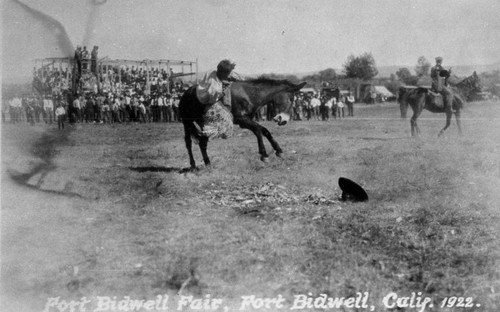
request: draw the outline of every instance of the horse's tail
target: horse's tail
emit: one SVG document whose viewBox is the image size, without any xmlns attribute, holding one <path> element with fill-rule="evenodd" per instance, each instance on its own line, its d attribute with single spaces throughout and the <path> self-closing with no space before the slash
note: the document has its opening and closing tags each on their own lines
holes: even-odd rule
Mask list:
<svg viewBox="0 0 500 312">
<path fill-rule="evenodd" d="M 408 103 L 406 97 L 407 90 L 403 87 L 400 87 L 398 91 L 398 101 L 400 105 L 401 118 L 404 119 L 406 119 L 407 115 Z"/>
</svg>

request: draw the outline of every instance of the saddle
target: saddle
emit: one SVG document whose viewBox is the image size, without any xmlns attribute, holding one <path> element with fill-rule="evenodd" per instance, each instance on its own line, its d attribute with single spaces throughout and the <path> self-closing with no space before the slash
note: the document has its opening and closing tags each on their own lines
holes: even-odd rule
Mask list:
<svg viewBox="0 0 500 312">
<path fill-rule="evenodd" d="M 224 95 L 222 99 L 223 105 L 229 108 L 230 110 L 231 106 L 231 87 L 232 83 L 230 82 L 223 82 L 223 87 Z"/>
<path fill-rule="evenodd" d="M 429 89 L 427 101 L 428 102 L 439 108 L 443 108 L 444 110 L 444 105 L 443 96 L 439 93 L 435 92 L 430 89 Z"/>
</svg>

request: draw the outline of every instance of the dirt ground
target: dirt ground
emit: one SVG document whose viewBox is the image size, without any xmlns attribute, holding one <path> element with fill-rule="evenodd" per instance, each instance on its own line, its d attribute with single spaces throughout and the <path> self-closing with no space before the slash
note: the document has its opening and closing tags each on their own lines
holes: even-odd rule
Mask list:
<svg viewBox="0 0 500 312">
<path fill-rule="evenodd" d="M 498 246 L 494 239 L 498 232 L 498 195 L 494 190 L 499 184 L 498 144 L 495 140 L 500 110 L 486 111 L 477 105 L 468 109 L 464 129 L 472 134 L 457 140 L 455 124 L 440 142 L 434 138 L 444 122 L 441 115 L 424 114 L 420 126 L 424 133 L 420 139 L 409 139 L 409 120 L 398 120 L 398 106 L 383 107 L 367 107 L 356 111 L 357 117 L 352 120 L 295 122 L 283 129 L 265 122 L 287 152 L 283 160 L 271 155 L 270 163 L 261 163 L 256 150 L 255 136 L 238 128 L 233 139 L 212 141 L 208 147 L 213 166 L 205 169 L 196 146 L 194 152 L 201 170 L 190 173 L 180 173 L 188 164 L 180 125 L 77 125 L 64 132 L 41 124 L 35 126 L 2 124 L 1 311 L 42 311 L 50 298 L 58 297 L 74 301 L 101 296 L 129 297 L 147 300 L 166 295 L 176 298 L 179 292 L 201 298 L 219 297 L 237 306 L 241 294 L 292 298 L 297 293 L 354 297 L 357 292 L 369 291 L 373 301 L 392 291 L 402 292 L 421 291 L 438 301 L 446 295 L 469 295 L 490 308 L 498 300 Z M 339 202 L 338 176 L 351 177 L 366 186 L 371 199 L 369 203 L 352 204 Z"/>
</svg>

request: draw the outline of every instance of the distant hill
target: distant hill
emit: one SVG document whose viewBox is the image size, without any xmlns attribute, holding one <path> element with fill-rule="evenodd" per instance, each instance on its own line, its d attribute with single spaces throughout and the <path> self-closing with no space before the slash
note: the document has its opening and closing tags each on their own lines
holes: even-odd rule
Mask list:
<svg viewBox="0 0 500 312">
<path fill-rule="evenodd" d="M 455 65 L 443 66 L 447 68 L 451 67 L 453 75 L 462 76 L 470 76 L 475 70 L 479 74 L 486 72 L 491 72 L 495 70 L 500 70 L 500 62 L 495 64 L 487 65 Z M 399 66 L 383 66 L 377 67 L 379 73 L 376 78 L 389 78 L 392 73 L 396 73 L 399 69 L 405 67 L 409 69 L 412 74 L 416 74 L 414 70 L 415 66 L 408 66 L 403 65 Z"/>
</svg>

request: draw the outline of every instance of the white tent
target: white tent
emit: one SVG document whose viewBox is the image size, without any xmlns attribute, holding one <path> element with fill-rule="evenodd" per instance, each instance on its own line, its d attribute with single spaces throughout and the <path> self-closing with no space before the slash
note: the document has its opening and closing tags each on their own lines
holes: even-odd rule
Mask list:
<svg viewBox="0 0 500 312">
<path fill-rule="evenodd" d="M 375 92 L 378 94 L 382 95 L 388 98 L 396 96 L 390 92 L 385 86 L 374 86 Z"/>
<path fill-rule="evenodd" d="M 303 93 L 309 93 L 316 94 L 316 90 L 312 88 L 304 88 L 300 89 L 300 92 Z"/>
</svg>

